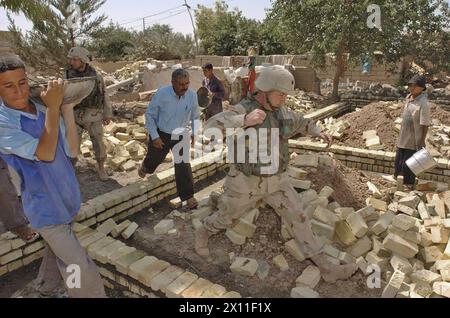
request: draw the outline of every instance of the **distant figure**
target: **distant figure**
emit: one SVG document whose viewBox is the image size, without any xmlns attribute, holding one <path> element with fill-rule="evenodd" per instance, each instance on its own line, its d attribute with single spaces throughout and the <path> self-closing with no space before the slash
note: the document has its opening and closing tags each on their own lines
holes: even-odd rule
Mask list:
<svg viewBox="0 0 450 318">
<path fill-rule="evenodd" d="M 213 66 L 211 63 L 208 63 L 203 66 L 203 73 L 205 77 L 202 83 L 202 86 L 207 88 L 212 96 L 211 104 L 207 107 L 206 112 L 205 120 L 209 119 L 215 115 L 223 112 L 223 107 L 222 102 L 225 96 L 225 90 L 223 85 L 221 81 L 214 75 Z"/>
</svg>

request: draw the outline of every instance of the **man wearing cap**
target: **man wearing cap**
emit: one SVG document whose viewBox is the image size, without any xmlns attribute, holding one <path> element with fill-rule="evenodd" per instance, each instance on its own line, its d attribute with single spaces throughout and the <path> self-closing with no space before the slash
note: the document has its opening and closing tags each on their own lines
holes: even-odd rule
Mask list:
<svg viewBox="0 0 450 318">
<path fill-rule="evenodd" d="M 330 135 L 324 133 L 311 119 L 307 119 L 300 113 L 294 112 L 285 107 L 287 95 L 293 92 L 295 84 L 294 76 L 281 66 L 264 67 L 255 83 L 256 92 L 243 100 L 231 110 L 215 116 L 206 123 L 205 131 L 211 128 L 227 129 L 236 128 L 236 132 L 253 130 L 259 141 L 251 146 L 252 141 L 245 142 L 245 153 L 229 154 L 230 170 L 224 184 L 224 192 L 219 200 L 217 212 L 203 220 L 203 224 L 196 227 L 195 249 L 198 254 L 205 257 L 209 257 L 208 241 L 209 237 L 221 231 L 233 228 L 244 214 L 263 202 L 271 206 L 280 216 L 290 236 L 294 238 L 298 248 L 320 268 L 324 280 L 331 282 L 350 277 L 357 269 L 356 264 L 337 266 L 323 252 L 324 243 L 313 233 L 309 218 L 303 211 L 298 194 L 293 187 L 287 173 L 287 167 L 290 160 L 288 139 L 298 134 L 309 135 L 321 138 L 331 145 L 332 139 Z M 259 157 L 262 152 L 269 153 L 274 160 L 269 163 Z M 258 156 L 256 162 L 249 159 L 256 147 Z M 237 145 L 247 138 L 246 133 L 237 137 Z"/>
<path fill-rule="evenodd" d="M 406 161 L 414 155 L 419 150 L 425 147 L 425 142 L 429 126 L 431 125 L 430 108 L 426 92 L 426 77 L 417 75 L 408 82 L 410 94 L 406 97 L 406 103 L 402 117 L 402 121 L 395 164 L 395 172 L 394 177 L 403 176 L 405 185 L 410 188 L 414 188 L 416 177 L 406 164 Z"/>
<path fill-rule="evenodd" d="M 79 47 L 74 47 L 70 50 L 68 55 L 70 67 L 66 72 L 66 78 L 97 77 L 96 85 L 90 95 L 83 100 L 80 104 L 75 107 L 75 117 L 78 129 L 78 133 L 81 141 L 82 132 L 85 130 L 89 133 L 93 146 L 95 158 L 98 164 L 98 172 L 99 178 L 103 181 L 108 180 L 108 175 L 105 169 L 105 162 L 107 157 L 105 145 L 103 141 L 104 132 L 103 129 L 103 124 L 108 125 L 111 121 L 113 117 L 112 108 L 106 89 L 103 77 L 89 64 L 92 59 L 90 54 L 85 48 Z"/>
<path fill-rule="evenodd" d="M 223 107 L 222 102 L 225 96 L 225 91 L 224 87 L 222 83 L 215 75 L 213 69 L 213 65 L 210 63 L 208 63 L 203 66 L 203 73 L 205 77 L 202 83 L 202 86 L 207 88 L 212 96 L 212 100 L 210 104 L 207 108 L 206 113 L 205 120 L 209 119 L 215 115 L 220 113 L 223 111 Z"/>
</svg>

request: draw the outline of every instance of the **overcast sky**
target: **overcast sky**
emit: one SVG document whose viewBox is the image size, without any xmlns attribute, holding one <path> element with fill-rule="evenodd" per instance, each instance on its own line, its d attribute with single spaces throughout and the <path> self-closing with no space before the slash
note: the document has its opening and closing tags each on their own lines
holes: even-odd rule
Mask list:
<svg viewBox="0 0 450 318">
<path fill-rule="evenodd" d="M 125 0 L 107 0 L 105 4 L 98 12 L 106 14 L 113 22 L 123 23 L 123 26 L 129 28 L 137 30 L 142 30 L 142 17 L 159 14 L 152 17 L 146 18 L 146 26 L 156 23 L 170 24 L 175 31 L 185 33 L 192 33 L 192 25 L 188 14 L 185 7 L 180 6 L 184 4 L 184 0 Z M 257 19 L 259 20 L 265 18 L 265 9 L 271 7 L 271 0 L 225 0 L 231 8 L 238 7 L 246 17 Z M 214 6 L 215 0 L 187 0 L 188 4 L 194 9 L 200 4 L 210 7 Z M 5 10 L 0 8 L 0 30 L 7 30 L 8 26 L 8 22 Z M 17 24 L 23 29 L 27 30 L 31 28 L 31 24 L 22 16 L 14 16 Z M 157 14 L 165 11 L 165 13 Z"/>
</svg>

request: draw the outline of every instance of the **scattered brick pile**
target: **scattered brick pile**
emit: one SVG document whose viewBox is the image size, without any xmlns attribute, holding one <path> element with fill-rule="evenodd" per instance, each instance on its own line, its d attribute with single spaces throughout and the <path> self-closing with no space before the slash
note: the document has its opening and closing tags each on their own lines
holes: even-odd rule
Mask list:
<svg viewBox="0 0 450 318">
<path fill-rule="evenodd" d="M 367 206 L 357 211 L 352 207 L 340 207 L 337 202 L 329 203 L 328 199 L 335 190 L 325 187 L 319 194 L 311 189 L 300 194 L 306 212 L 312 220 L 313 230 L 327 242 L 326 253 L 338 263 L 356 263 L 364 274 L 370 264 L 378 265 L 388 277 L 388 282 L 382 297 L 450 297 L 450 245 L 449 241 L 450 227 L 450 191 L 435 194 L 433 185 L 428 183 L 419 187 L 422 191 L 405 192 L 401 184 L 391 188 L 379 189 L 373 184 L 368 184 L 373 195 L 366 199 Z M 313 291 L 304 288 L 317 285 L 319 277 L 317 269 L 309 268 L 300 276 L 301 288 L 293 290 L 293 295 L 314 296 Z M 314 156 L 303 155 L 295 158 L 294 164 L 302 166 L 310 166 L 312 161 L 316 166 Z M 387 194 L 392 200 L 383 199 Z M 341 248 L 334 248 L 333 243 Z"/>
<path fill-rule="evenodd" d="M 393 187 L 377 187 L 374 183 L 368 182 L 367 186 L 371 194 L 366 201 L 366 206 L 361 209 L 342 206 L 332 198 L 335 190 L 328 186 L 323 187 L 320 192 L 313 190 L 311 181 L 307 179 L 308 173 L 307 169 L 318 168 L 320 164 L 333 166 L 333 160 L 326 155 L 308 154 L 298 156 L 294 155 L 289 170 L 291 181 L 295 188 L 301 191 L 298 198 L 303 205 L 305 213 L 310 217 L 313 230 L 326 243 L 325 252 L 332 263 L 339 264 L 356 263 L 363 274 L 372 274 L 368 270 L 369 265 L 378 265 L 384 275 L 386 286 L 383 292 L 383 297 L 450 297 L 450 247 L 449 243 L 450 225 L 450 191 L 435 194 L 436 184 L 425 183 L 418 186 L 421 191 L 405 192 L 401 184 Z M 289 270 L 289 265 L 282 253 L 267 262 L 232 254 L 230 271 L 241 275 L 265 277 L 269 261 L 282 271 Z M 234 227 L 226 232 L 226 236 L 236 245 L 244 245 L 255 233 L 259 209 L 250 210 Z M 318 267 L 310 266 L 296 279 L 296 285 L 291 292 L 291 297 L 320 297 L 314 289 L 322 279 Z M 188 217 L 196 228 L 200 225 L 200 221 L 215 210 L 219 193 L 212 193 L 209 204 L 201 207 Z M 296 242 L 282 226 L 281 234 L 284 240 L 285 251 L 301 263 L 306 259 Z M 174 223 L 166 220 L 156 226 L 169 235 Z"/>
</svg>

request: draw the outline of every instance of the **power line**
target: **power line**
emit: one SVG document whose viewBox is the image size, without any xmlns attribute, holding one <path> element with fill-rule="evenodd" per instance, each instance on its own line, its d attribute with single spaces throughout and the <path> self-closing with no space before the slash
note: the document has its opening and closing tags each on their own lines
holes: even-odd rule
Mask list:
<svg viewBox="0 0 450 318">
<path fill-rule="evenodd" d="M 153 14 L 138 18 L 133 19 L 123 23 L 119 23 L 119 25 L 125 25 L 129 24 L 152 17 L 164 14 L 179 8 L 184 7 L 181 5 L 176 7 L 168 9 L 167 9 L 163 11 Z"/>
<path fill-rule="evenodd" d="M 182 10 L 176 11 L 174 13 L 162 18 L 150 21 L 147 21 L 145 25 L 148 26 L 156 23 L 179 15 L 185 13 L 185 11 L 183 8 Z M 135 29 L 133 30 L 139 29 L 143 29 L 143 24 L 141 23 L 137 24 L 135 24 L 131 26 L 128 27 L 128 29 Z"/>
</svg>

